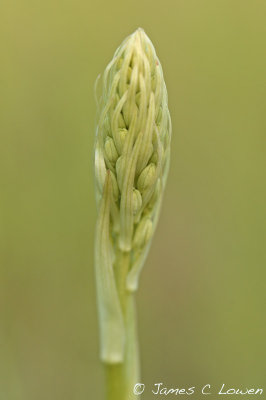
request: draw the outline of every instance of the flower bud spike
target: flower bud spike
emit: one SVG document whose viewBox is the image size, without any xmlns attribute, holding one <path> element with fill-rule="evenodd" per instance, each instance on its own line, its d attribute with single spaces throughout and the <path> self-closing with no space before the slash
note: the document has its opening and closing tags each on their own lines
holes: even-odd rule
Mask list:
<svg viewBox="0 0 266 400">
<path fill-rule="evenodd" d="M 99 115 L 96 133 L 95 158 L 96 198 L 99 211 L 96 232 L 95 254 L 99 315 L 101 338 L 101 357 L 105 363 L 114 364 L 119 362 L 119 377 L 126 380 L 121 385 L 122 393 L 111 393 L 112 398 L 130 399 L 132 395 L 132 387 L 138 382 L 137 349 L 133 296 L 132 292 L 137 290 L 141 271 L 147 257 L 158 219 L 169 166 L 171 133 L 171 122 L 167 101 L 167 92 L 161 66 L 152 43 L 144 31 L 140 28 L 123 41 L 103 74 L 102 94 L 99 99 Z M 112 366 L 108 365 L 107 372 L 109 379 L 114 376 Z"/>
</svg>

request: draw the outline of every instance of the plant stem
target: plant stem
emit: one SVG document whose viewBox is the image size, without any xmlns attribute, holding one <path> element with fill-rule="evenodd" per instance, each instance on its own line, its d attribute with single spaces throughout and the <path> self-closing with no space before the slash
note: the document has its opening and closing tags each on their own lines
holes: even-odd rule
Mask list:
<svg viewBox="0 0 266 400">
<path fill-rule="evenodd" d="M 136 399 L 133 392 L 134 386 L 139 380 L 139 365 L 138 346 L 136 322 L 135 302 L 134 295 L 126 290 L 126 278 L 130 265 L 130 257 L 129 253 L 119 251 L 115 268 L 115 272 L 118 291 L 122 309 L 123 311 L 126 334 L 125 353 L 124 362 L 117 364 L 105 364 L 107 391 L 107 400 L 127 400 Z"/>
</svg>

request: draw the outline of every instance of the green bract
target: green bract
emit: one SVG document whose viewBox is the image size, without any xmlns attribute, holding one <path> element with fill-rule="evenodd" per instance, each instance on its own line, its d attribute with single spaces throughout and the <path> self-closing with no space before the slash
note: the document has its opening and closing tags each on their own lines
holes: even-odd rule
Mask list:
<svg viewBox="0 0 266 400">
<path fill-rule="evenodd" d="M 99 102 L 99 117 L 96 136 L 95 165 L 97 200 L 99 211 L 96 232 L 96 271 L 100 322 L 102 359 L 107 362 L 123 361 L 124 329 L 116 281 L 119 271 L 114 272 L 118 252 L 130 254 L 130 264 L 125 283 L 127 291 L 135 291 L 138 286 L 138 278 L 146 257 L 156 225 L 168 170 L 170 154 L 171 124 L 167 100 L 167 93 L 161 66 L 151 42 L 143 30 L 139 29 L 122 43 L 104 72 L 102 95 Z"/>
</svg>

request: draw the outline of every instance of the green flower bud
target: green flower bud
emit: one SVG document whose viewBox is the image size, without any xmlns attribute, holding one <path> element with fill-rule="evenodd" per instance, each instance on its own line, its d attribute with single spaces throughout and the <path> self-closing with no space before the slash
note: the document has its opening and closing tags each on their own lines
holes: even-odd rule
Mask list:
<svg viewBox="0 0 266 400">
<path fill-rule="evenodd" d="M 107 136 L 105 143 L 105 152 L 108 159 L 111 163 L 115 163 L 117 161 L 118 155 L 113 139 L 111 137 Z"/>
<path fill-rule="evenodd" d="M 147 217 L 148 218 L 143 218 L 138 225 L 134 236 L 133 243 L 136 248 L 141 248 L 145 246 L 152 236 L 153 230 L 153 224 L 151 220 Z"/>
<path fill-rule="evenodd" d="M 133 189 L 133 213 L 135 216 L 140 209 L 142 205 L 142 198 L 141 194 L 137 189 Z"/>
<path fill-rule="evenodd" d="M 123 128 L 119 128 L 115 136 L 115 142 L 117 149 L 120 155 L 122 153 L 124 145 L 126 138 L 128 132 L 127 129 Z"/>
<path fill-rule="evenodd" d="M 156 168 L 155 164 L 151 163 L 141 172 L 137 182 L 137 187 L 140 191 L 141 192 L 145 192 L 143 191 L 154 184 L 156 176 Z"/>
</svg>

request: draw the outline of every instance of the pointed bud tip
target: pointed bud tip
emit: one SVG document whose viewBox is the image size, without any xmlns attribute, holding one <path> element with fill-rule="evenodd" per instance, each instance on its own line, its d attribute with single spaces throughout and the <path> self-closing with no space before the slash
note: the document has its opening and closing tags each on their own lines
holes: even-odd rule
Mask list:
<svg viewBox="0 0 266 400">
<path fill-rule="evenodd" d="M 136 31 L 131 35 L 133 36 L 148 37 L 146 33 L 143 28 L 140 27 L 136 29 Z"/>
</svg>

